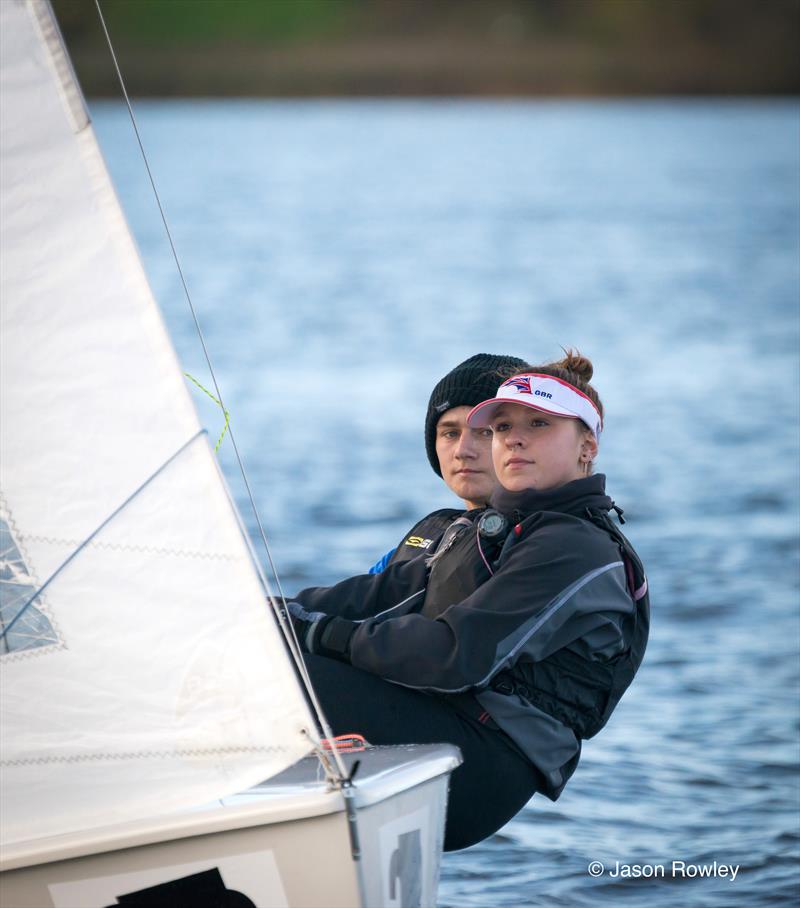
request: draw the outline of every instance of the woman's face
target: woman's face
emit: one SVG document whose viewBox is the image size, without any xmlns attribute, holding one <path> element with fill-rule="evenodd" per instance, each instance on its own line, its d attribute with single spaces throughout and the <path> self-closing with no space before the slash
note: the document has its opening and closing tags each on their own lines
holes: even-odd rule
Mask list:
<svg viewBox="0 0 800 908">
<path fill-rule="evenodd" d="M 497 408 L 491 425 L 493 432 L 492 453 L 495 470 L 499 482 L 510 491 L 521 491 L 527 489 L 546 490 L 555 488 L 586 475 L 580 461 L 582 454 L 592 457 L 596 452 L 596 444 L 593 437 L 580 420 L 547 414 L 519 404 L 509 403 Z"/>
</svg>

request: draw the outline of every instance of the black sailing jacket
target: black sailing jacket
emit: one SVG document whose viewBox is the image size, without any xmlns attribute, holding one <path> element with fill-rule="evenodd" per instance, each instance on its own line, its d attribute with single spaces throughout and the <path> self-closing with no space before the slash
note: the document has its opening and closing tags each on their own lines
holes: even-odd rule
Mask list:
<svg viewBox="0 0 800 908">
<path fill-rule="evenodd" d="M 491 503 L 514 524 L 499 561 L 491 568 L 496 552 L 488 552 L 489 568 L 482 563 L 473 522 L 429 570 L 425 556 L 388 567 L 382 574 L 353 577 L 329 588 L 307 589 L 295 597 L 305 608 L 349 620 L 329 623 L 332 638 L 348 641 L 342 654 L 355 666 L 402 685 L 442 695 L 469 691 L 539 770 L 546 780 L 545 794 L 555 800 L 577 765 L 582 738 L 591 737 L 604 725 L 642 660 L 649 627 L 649 598 L 640 560 L 607 516 L 612 503 L 604 491 L 605 476 L 598 474 L 546 492 L 498 493 Z"/>
</svg>

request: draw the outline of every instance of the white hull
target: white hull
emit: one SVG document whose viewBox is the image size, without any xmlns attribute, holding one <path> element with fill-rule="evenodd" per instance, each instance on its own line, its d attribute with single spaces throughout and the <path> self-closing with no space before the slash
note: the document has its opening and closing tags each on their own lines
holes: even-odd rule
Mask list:
<svg viewBox="0 0 800 908">
<path fill-rule="evenodd" d="M 361 763 L 354 778 L 355 836 L 352 832 L 342 792 L 328 789 L 315 757 L 308 757 L 269 782 L 210 806 L 148 822 L 139 821 L 72 836 L 63 836 L 4 848 L 0 881 L 0 904 L 5 908 L 101 908 L 126 904 L 200 908 L 215 906 L 274 908 L 281 906 L 419 907 L 435 905 L 445 816 L 449 773 L 459 764 L 458 750 L 448 745 L 375 748 L 346 756 L 348 764 Z M 151 894 L 142 890 L 172 884 Z"/>
</svg>

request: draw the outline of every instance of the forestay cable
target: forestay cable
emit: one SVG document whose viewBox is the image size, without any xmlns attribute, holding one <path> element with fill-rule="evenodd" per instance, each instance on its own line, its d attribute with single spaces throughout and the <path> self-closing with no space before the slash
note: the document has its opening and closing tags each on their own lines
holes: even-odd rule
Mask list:
<svg viewBox="0 0 800 908">
<path fill-rule="evenodd" d="M 245 468 L 236 443 L 233 428 L 229 426 L 228 431 L 241 475 L 245 485 L 249 501 L 278 591 L 282 610 L 276 603 L 267 584 L 267 594 L 285 637 L 291 642 L 289 648 L 299 674 L 303 680 L 314 711 L 326 738 L 332 739 L 332 734 L 310 681 L 293 627 L 286 611 L 286 600 L 279 577 L 255 502 Z M 172 254 L 199 339 L 219 403 L 226 414 L 227 409 L 213 368 L 208 350 L 193 303 L 144 147 L 126 87 L 100 4 L 100 0 L 95 0 L 97 11 L 117 75 L 143 161 L 169 243 Z M 341 777 L 339 781 L 346 780 L 349 775 L 338 752 L 335 747 L 331 752 Z M 326 763 L 326 755 L 316 748 L 322 762 Z"/>
</svg>

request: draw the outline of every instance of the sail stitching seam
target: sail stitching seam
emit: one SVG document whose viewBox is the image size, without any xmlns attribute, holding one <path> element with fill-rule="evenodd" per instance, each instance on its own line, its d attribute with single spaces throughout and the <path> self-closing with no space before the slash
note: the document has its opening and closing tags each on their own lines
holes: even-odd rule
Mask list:
<svg viewBox="0 0 800 908">
<path fill-rule="evenodd" d="M 243 560 L 241 556 L 223 553 L 208 552 L 131 544 L 125 543 L 113 543 L 94 540 L 88 543 L 87 547 L 94 548 L 180 556 L 199 559 L 237 561 Z M 81 540 L 35 535 L 26 535 L 25 539 L 36 542 L 42 542 L 55 545 L 78 545 Z"/>
<path fill-rule="evenodd" d="M 266 745 L 262 746 L 251 746 L 159 751 L 144 751 L 124 752 L 116 754 L 106 753 L 81 755 L 40 757 L 14 760 L 0 760 L 0 765 L 7 766 L 40 765 L 55 763 L 76 763 L 98 761 L 125 760 L 132 760 L 144 758 L 186 757 L 216 755 L 249 754 L 258 754 L 268 752 L 287 752 L 289 748 L 279 745 Z"/>
</svg>

